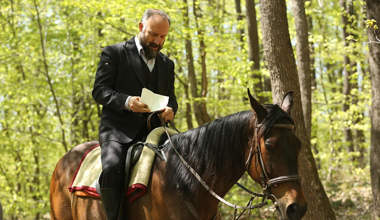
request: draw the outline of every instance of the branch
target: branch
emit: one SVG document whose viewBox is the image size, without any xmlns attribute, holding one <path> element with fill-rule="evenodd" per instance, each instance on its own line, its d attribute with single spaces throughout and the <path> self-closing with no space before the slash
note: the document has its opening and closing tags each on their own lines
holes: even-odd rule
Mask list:
<svg viewBox="0 0 380 220">
<path fill-rule="evenodd" d="M 32 133 L 28 131 L 23 131 L 18 129 L 14 129 L 5 127 L 4 129 L 3 127 L 3 131 L 9 131 L 18 132 L 22 134 L 29 134 L 37 136 L 39 136 L 48 140 L 52 142 L 62 143 L 62 141 L 58 141 L 60 140 L 50 138 L 39 133 L 34 132 Z"/>
<path fill-rule="evenodd" d="M 65 152 L 69 151 L 68 150 L 67 144 L 65 138 L 65 134 L 64 125 L 60 111 L 59 103 L 52 84 L 52 81 L 49 74 L 47 62 L 46 57 L 45 47 L 43 34 L 42 32 L 42 28 L 38 6 L 36 0 L 33 0 L 37 16 L 37 21 L 39 30 L 41 45 L 43 60 L 43 62 L 45 70 L 45 76 L 50 88 L 50 90 L 52 94 L 56 109 L 59 120 L 62 128 L 61 127 L 62 139 L 62 143 L 65 149 Z"/>
</svg>

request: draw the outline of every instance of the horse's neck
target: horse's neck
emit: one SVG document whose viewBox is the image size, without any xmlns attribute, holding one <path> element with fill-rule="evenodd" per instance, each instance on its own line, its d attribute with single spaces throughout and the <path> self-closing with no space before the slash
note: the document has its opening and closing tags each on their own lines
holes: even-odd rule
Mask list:
<svg viewBox="0 0 380 220">
<path fill-rule="evenodd" d="M 244 169 L 238 169 L 233 171 L 228 175 L 221 177 L 217 178 L 217 181 L 209 185 L 210 191 L 206 189 L 203 185 L 200 184 L 198 192 L 196 195 L 190 195 L 189 200 L 194 207 L 197 211 L 201 219 L 213 219 L 217 212 L 220 201 L 216 196 L 223 198 L 231 189 L 236 182 L 241 178 L 244 173 Z M 212 195 L 214 192 L 217 196 Z"/>
</svg>

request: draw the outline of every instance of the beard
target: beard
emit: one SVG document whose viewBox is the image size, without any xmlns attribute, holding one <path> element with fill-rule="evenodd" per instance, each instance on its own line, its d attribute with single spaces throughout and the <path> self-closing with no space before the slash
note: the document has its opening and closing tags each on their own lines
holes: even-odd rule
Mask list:
<svg viewBox="0 0 380 220">
<path fill-rule="evenodd" d="M 143 36 L 139 36 L 139 40 L 142 47 L 143 48 L 145 57 L 149 60 L 156 58 L 162 48 L 164 43 L 162 45 L 156 44 L 153 42 L 147 42 L 147 39 Z M 151 47 L 157 48 L 155 50 L 150 48 Z"/>
</svg>

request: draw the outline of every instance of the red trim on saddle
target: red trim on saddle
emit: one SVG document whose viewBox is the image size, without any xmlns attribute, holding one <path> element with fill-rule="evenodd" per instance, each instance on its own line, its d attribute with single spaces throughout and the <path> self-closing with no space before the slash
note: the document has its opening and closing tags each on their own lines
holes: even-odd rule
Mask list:
<svg viewBox="0 0 380 220">
<path fill-rule="evenodd" d="M 138 198 L 145 194 L 146 190 L 147 187 L 145 185 L 138 183 L 136 184 L 134 184 L 127 189 L 126 196 L 128 196 L 137 191 L 138 190 L 142 190 L 142 192 L 135 195 L 136 196 L 131 197 L 128 199 L 129 203 L 131 203 Z"/>
<path fill-rule="evenodd" d="M 78 192 L 82 192 L 77 195 L 82 196 L 96 197 L 100 198 L 100 196 L 96 190 L 95 188 L 87 186 L 84 186 L 80 187 L 73 187 L 73 191 L 77 191 L 75 193 L 78 191 Z"/>
<path fill-rule="evenodd" d="M 95 148 L 101 145 L 98 144 L 96 145 L 95 145 L 88 150 L 86 152 L 82 158 L 78 167 L 72 180 L 69 188 L 68 188 L 70 192 L 73 192 L 77 190 L 84 190 L 90 194 L 92 195 L 94 193 L 100 197 L 94 188 L 86 186 L 78 187 L 74 187 L 72 186 L 80 168 L 82 163 L 87 155 L 89 153 Z M 95 190 L 92 190 L 93 188 Z M 90 188 L 91 190 L 89 190 Z M 93 192 L 94 191 L 96 192 Z"/>
</svg>

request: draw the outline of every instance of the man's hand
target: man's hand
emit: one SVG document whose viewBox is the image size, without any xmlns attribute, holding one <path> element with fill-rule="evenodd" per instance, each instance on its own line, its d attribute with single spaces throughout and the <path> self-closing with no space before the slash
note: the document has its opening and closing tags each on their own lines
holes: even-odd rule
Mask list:
<svg viewBox="0 0 380 220">
<path fill-rule="evenodd" d="M 147 112 L 147 113 L 151 112 L 147 105 L 142 102 L 141 103 L 141 98 L 136 96 L 134 96 L 130 98 L 128 102 L 129 108 L 132 112 L 138 112 L 143 113 Z"/>
<path fill-rule="evenodd" d="M 174 117 L 174 113 L 172 108 L 167 106 L 164 108 L 164 112 L 162 114 L 162 118 L 163 118 L 165 122 L 172 121 Z"/>
</svg>

